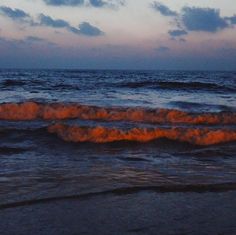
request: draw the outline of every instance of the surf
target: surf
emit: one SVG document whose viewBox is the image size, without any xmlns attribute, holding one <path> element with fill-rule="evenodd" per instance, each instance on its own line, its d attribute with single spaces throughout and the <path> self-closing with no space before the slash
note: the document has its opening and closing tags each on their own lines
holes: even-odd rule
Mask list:
<svg viewBox="0 0 236 235">
<path fill-rule="evenodd" d="M 93 120 L 116 121 L 124 121 L 166 124 L 166 123 L 177 124 L 179 123 L 201 125 L 199 124 L 208 125 L 215 125 L 219 124 L 221 125 L 236 124 L 236 112 L 227 112 L 191 113 L 175 109 L 151 109 L 139 107 L 130 108 L 118 107 L 104 107 L 84 105 L 76 103 L 48 103 L 26 102 L 20 103 L 8 103 L 0 104 L 0 120 L 4 120 L 19 121 L 40 119 L 45 120 L 57 120 L 72 119 Z"/>
</svg>

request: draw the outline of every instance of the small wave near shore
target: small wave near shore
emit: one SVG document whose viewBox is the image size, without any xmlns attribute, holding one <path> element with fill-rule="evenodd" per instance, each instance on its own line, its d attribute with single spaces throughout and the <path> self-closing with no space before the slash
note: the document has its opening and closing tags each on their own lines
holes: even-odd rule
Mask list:
<svg viewBox="0 0 236 235">
<path fill-rule="evenodd" d="M 192 124 L 204 124 L 208 125 L 227 124 L 236 124 L 236 112 L 227 112 L 205 113 L 190 113 L 173 109 L 147 109 L 139 107 L 131 108 L 109 107 L 103 107 L 83 105 L 75 103 L 70 103 L 66 104 L 62 103 L 48 103 L 26 102 L 21 103 L 5 103 L 0 105 L 0 120 L 10 120 L 14 121 L 27 120 L 33 120 L 37 119 L 50 120 L 77 119 L 90 120 L 120 121 L 146 122 L 147 123 L 171 123 L 175 124 L 179 123 Z"/>
<path fill-rule="evenodd" d="M 86 142 L 103 143 L 119 141 L 127 141 L 146 142 L 158 139 L 164 138 L 199 145 L 210 145 L 233 141 L 236 141 L 236 131 L 224 129 L 211 130 L 207 128 L 167 128 L 169 129 L 155 128 L 150 129 L 144 128 L 135 128 L 128 130 L 123 130 L 116 128 L 107 128 L 100 126 L 92 128 L 88 127 L 72 126 L 60 124 L 55 125 L 51 126 L 47 129 L 51 133 L 55 133 L 65 141 L 80 142 Z"/>
<path fill-rule="evenodd" d="M 147 109 L 139 107 L 130 108 L 118 107 L 103 107 L 83 105 L 76 103 L 48 103 L 24 102 L 22 103 L 5 103 L 0 105 L 0 120 L 11 121 L 26 121 L 43 120 L 48 122 L 48 132 L 55 134 L 66 141 L 77 142 L 84 142 L 103 143 L 123 141 L 147 142 L 157 139 L 161 139 L 165 138 L 171 140 L 190 143 L 197 145 L 210 145 L 234 141 L 236 141 L 236 132 L 235 128 L 236 120 L 236 112 L 194 113 L 171 109 Z M 100 121 L 105 122 L 132 122 L 132 128 L 122 128 L 116 125 L 108 127 L 101 125 Z M 86 120 L 92 120 L 97 123 L 93 126 L 69 124 L 66 122 L 71 119 Z M 140 123 L 148 123 L 152 127 L 143 127 Z M 52 120 L 55 124 L 50 124 Z M 63 123 L 55 123 L 59 121 Z"/>
</svg>

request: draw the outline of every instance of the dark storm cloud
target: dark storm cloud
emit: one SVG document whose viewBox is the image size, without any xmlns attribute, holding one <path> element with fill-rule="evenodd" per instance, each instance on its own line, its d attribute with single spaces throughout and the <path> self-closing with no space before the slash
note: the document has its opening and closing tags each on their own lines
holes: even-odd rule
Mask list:
<svg viewBox="0 0 236 235">
<path fill-rule="evenodd" d="M 220 16 L 220 11 L 216 9 L 210 8 L 205 8 L 189 7 L 185 7 L 182 9 L 182 13 L 181 18 L 184 26 L 185 26 L 187 30 L 192 31 L 201 31 L 212 32 L 216 32 L 219 30 L 229 27 L 229 25 L 226 20 Z"/>
<path fill-rule="evenodd" d="M 169 35 L 173 37 L 177 37 L 185 35 L 189 34 L 188 33 L 187 31 L 179 29 L 175 30 L 172 30 L 168 31 Z"/>
<path fill-rule="evenodd" d="M 24 19 L 29 17 L 29 14 L 28 14 L 22 10 L 18 9 L 13 9 L 9 7 L 4 6 L 0 6 L 0 13 L 6 16 L 15 20 L 17 19 L 18 20 Z"/>
<path fill-rule="evenodd" d="M 61 6 L 65 5 L 63 6 L 75 6 L 82 5 L 84 4 L 84 0 L 44 0 L 44 2 L 48 5 Z"/>
<path fill-rule="evenodd" d="M 152 3 L 151 6 L 153 9 L 159 12 L 164 16 L 177 16 L 177 13 L 174 11 L 173 11 L 165 5 L 159 2 L 156 2 L 156 1 Z"/>
</svg>

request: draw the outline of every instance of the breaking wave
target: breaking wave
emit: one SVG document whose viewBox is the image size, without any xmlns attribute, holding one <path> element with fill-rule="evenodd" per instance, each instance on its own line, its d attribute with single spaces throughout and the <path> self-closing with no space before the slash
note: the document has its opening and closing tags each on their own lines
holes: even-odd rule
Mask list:
<svg viewBox="0 0 236 235">
<path fill-rule="evenodd" d="M 142 122 L 155 124 L 178 124 L 182 123 L 186 124 L 219 125 L 236 124 L 236 112 L 226 112 L 204 113 L 190 113 L 173 109 L 147 109 L 139 107 L 133 108 L 107 107 L 102 107 L 82 105 L 74 103 L 65 104 L 63 103 L 47 103 L 27 102 L 22 103 L 5 103 L 0 105 L 0 120 L 9 120 L 13 121 L 42 119 L 43 120 L 53 120 L 74 119 L 76 118 L 84 120 L 93 120 L 116 121 L 121 121 Z"/>
<path fill-rule="evenodd" d="M 47 103 L 26 102 L 22 103 L 6 103 L 0 105 L 0 120 L 9 121 L 14 121 L 20 124 L 20 121 L 26 121 L 27 125 L 47 127 L 48 132 L 56 134 L 65 141 L 80 142 L 105 143 L 123 141 L 148 142 L 159 139 L 167 139 L 173 141 L 185 142 L 196 145 L 211 145 L 228 142 L 236 141 L 236 112 L 194 113 L 190 113 L 178 110 L 170 109 L 147 109 L 139 107 L 133 108 L 107 107 L 102 107 L 82 105 L 75 103 Z M 55 123 L 52 125 L 49 121 L 57 121 L 61 120 L 64 123 Z M 44 124 L 37 124 L 38 120 L 42 120 Z M 76 123 L 70 121 L 68 124 L 69 119 L 75 119 Z"/>
<path fill-rule="evenodd" d="M 78 142 L 84 142 L 105 143 L 119 141 L 127 141 L 146 142 L 151 141 L 156 139 L 160 139 L 164 138 L 199 145 L 210 145 L 228 142 L 232 141 L 236 141 L 236 131 L 227 129 L 214 129 L 212 130 L 208 128 L 182 128 L 178 127 L 168 128 L 135 128 L 128 130 L 124 130 L 116 128 L 108 128 L 100 126 L 96 127 L 88 127 L 72 126 L 64 124 L 56 124 L 47 128 L 50 133 L 55 133 L 65 141 Z"/>
</svg>

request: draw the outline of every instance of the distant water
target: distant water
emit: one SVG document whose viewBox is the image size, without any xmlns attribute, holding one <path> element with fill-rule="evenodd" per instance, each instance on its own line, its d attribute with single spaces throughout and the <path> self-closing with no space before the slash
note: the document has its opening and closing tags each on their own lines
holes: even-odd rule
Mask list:
<svg viewBox="0 0 236 235">
<path fill-rule="evenodd" d="M 67 70 L 0 70 L 0 209 L 36 204 L 45 199 L 49 202 L 82 195 L 98 194 L 135 193 L 145 191 L 172 192 L 206 192 L 223 192 L 236 189 L 236 72 L 134 71 L 89 71 Z"/>
<path fill-rule="evenodd" d="M 141 72 L 127 71 L 96 71 L 50 70 L 39 70 L 35 71 L 27 70 L 0 70 L 0 87 L 1 91 L 0 98 L 1 102 L 16 102 L 28 100 L 35 100 L 43 102 L 74 102 L 83 104 L 103 106 L 116 106 L 129 107 L 138 106 L 156 108 L 172 108 L 183 109 L 189 111 L 228 111 L 236 108 L 236 72 L 168 72 L 164 71 L 156 72 L 145 71 Z"/>
</svg>

